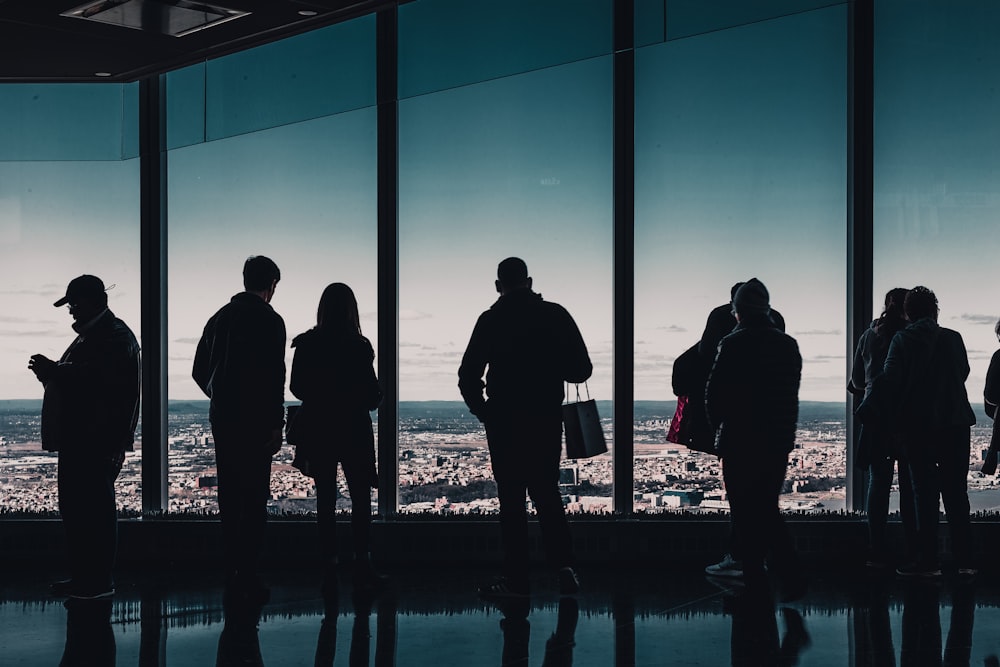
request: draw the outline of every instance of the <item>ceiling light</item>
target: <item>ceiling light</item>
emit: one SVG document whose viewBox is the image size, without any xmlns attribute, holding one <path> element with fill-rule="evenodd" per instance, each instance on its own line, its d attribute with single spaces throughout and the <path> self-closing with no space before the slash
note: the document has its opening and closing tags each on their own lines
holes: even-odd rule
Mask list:
<svg viewBox="0 0 1000 667">
<path fill-rule="evenodd" d="M 297 13 L 302 16 L 307 17 L 317 16 L 318 12 L 313 10 L 299 10 Z"/>
<path fill-rule="evenodd" d="M 124 27 L 180 37 L 248 15 L 249 12 L 187 0 L 96 0 L 62 13 L 63 16 L 99 22 Z"/>
</svg>

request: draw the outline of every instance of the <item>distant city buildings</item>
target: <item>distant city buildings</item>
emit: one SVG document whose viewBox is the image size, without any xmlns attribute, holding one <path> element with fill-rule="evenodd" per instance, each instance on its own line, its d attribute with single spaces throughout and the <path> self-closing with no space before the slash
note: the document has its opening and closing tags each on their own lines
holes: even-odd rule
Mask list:
<svg viewBox="0 0 1000 667">
<path fill-rule="evenodd" d="M 492 514 L 499 510 L 484 433 L 466 420 L 425 417 L 400 421 L 399 508 L 402 513 L 466 514 Z M 654 419 L 634 423 L 634 509 L 638 512 L 715 512 L 728 510 L 718 458 L 664 443 L 665 421 Z M 0 512 L 35 513 L 57 511 L 56 457 L 39 449 L 39 415 L 0 415 Z M 843 510 L 846 479 L 844 424 L 840 422 L 808 422 L 800 425 L 797 447 L 791 455 L 782 507 L 792 511 Z M 169 414 L 169 511 L 175 513 L 214 514 L 217 510 L 217 482 L 214 451 L 206 413 Z M 568 512 L 607 513 L 612 511 L 613 466 L 610 453 L 591 459 L 564 462 L 558 481 Z M 298 513 L 315 511 L 313 482 L 290 465 L 294 452 L 286 445 L 275 458 L 272 476 L 270 509 L 276 513 Z M 117 484 L 120 508 L 141 513 L 141 436 L 134 452 L 129 453 Z M 997 476 L 983 477 L 976 469 L 989 442 L 989 428 L 975 427 L 969 477 L 970 491 L 998 491 Z M 348 509 L 351 501 L 342 477 L 338 506 Z"/>
</svg>

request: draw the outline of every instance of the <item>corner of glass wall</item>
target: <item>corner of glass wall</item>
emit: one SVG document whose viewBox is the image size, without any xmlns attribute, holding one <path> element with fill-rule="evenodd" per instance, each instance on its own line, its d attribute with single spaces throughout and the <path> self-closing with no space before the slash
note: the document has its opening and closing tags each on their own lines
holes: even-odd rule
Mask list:
<svg viewBox="0 0 1000 667">
<path fill-rule="evenodd" d="M 691 35 L 637 48 L 635 58 L 635 429 L 634 509 L 647 514 L 672 510 L 708 514 L 729 509 L 718 458 L 664 440 L 676 404 L 671 389 L 671 371 L 676 358 L 701 339 L 710 310 L 729 303 L 731 286 L 755 276 L 768 286 L 773 307 L 780 311 L 803 356 L 799 428 L 780 504 L 786 509 L 821 511 L 844 508 L 846 479 L 845 370 L 846 246 L 846 7 L 841 5 L 748 23 L 744 10 L 714 15 L 711 24 L 693 24 L 697 2 L 666 2 L 666 19 L 690 23 Z M 638 2 L 637 11 L 663 8 L 663 3 Z"/>
<path fill-rule="evenodd" d="M 289 340 L 316 325 L 317 306 L 323 289 L 332 282 L 346 282 L 357 296 L 363 332 L 377 349 L 377 200 L 375 76 L 375 18 L 366 16 L 174 72 L 167 75 L 168 195 L 168 370 L 169 512 L 209 515 L 217 511 L 217 476 L 207 400 L 191 378 L 194 351 L 207 320 L 243 288 L 241 273 L 246 257 L 264 254 L 278 263 L 282 277 L 271 306 L 284 318 Z M 287 444 L 275 458 L 269 507 L 273 513 L 313 512 L 316 506 L 313 482 L 291 466 L 293 451 Z M 290 372 L 293 349 L 286 349 L 286 367 Z M 298 400 L 286 389 L 286 403 Z"/>
<path fill-rule="evenodd" d="M 1000 245 L 996 222 L 1000 214 L 1000 139 L 996 120 L 1000 115 L 1000 92 L 989 83 L 1000 71 L 1000 46 L 989 28 L 1000 21 L 1000 6 L 990 3 L 956 3 L 934 0 L 913 5 L 901 0 L 875 1 L 874 162 L 873 313 L 882 313 L 884 296 L 891 288 L 923 285 L 934 291 L 939 303 L 939 325 L 959 332 L 965 344 L 970 370 L 965 385 L 978 421 L 972 426 L 968 470 L 969 501 L 973 512 L 995 512 L 999 510 L 997 477 L 979 472 L 991 438 L 992 424 L 983 407 L 983 393 L 990 361 L 998 346 L 995 330 L 1000 314 L 992 272 Z M 894 488 L 891 503 L 895 508 L 898 496 Z"/>
<path fill-rule="evenodd" d="M 41 451 L 40 430 L 42 386 L 26 366 L 32 353 L 58 360 L 76 337 L 68 311 L 51 305 L 63 294 L 69 281 L 82 274 L 95 274 L 114 287 L 108 291 L 110 308 L 140 336 L 140 292 L 139 161 L 137 156 L 137 86 L 132 84 L 0 84 L 0 262 L 5 274 L 3 327 L 0 331 L 0 359 L 8 372 L 0 373 L 0 487 L 0 517 L 48 515 L 57 511 L 56 454 Z M 130 452 L 117 482 L 118 500 L 124 516 L 140 514 L 141 425 L 134 452 Z"/>
</svg>

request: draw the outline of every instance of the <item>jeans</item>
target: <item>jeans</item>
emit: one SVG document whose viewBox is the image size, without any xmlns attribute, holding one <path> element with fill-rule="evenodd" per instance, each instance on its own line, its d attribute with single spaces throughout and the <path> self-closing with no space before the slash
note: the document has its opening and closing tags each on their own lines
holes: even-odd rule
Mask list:
<svg viewBox="0 0 1000 667">
<path fill-rule="evenodd" d="M 787 453 L 769 453 L 749 441 L 745 446 L 746 454 L 724 456 L 722 462 L 723 476 L 730 507 L 732 551 L 743 562 L 744 576 L 763 578 L 765 557 L 780 575 L 798 575 L 798 564 L 791 538 L 778 506 L 778 498 L 784 484 L 788 460 Z"/>
<path fill-rule="evenodd" d="M 366 560 L 370 550 L 371 510 L 371 492 L 368 478 L 359 479 L 360 475 L 352 475 L 347 468 L 345 474 L 351 501 L 351 523 L 353 548 L 356 560 Z M 338 553 L 336 529 L 336 504 L 338 493 L 336 475 L 319 477 L 314 480 L 316 491 L 317 522 L 320 533 L 321 554 L 327 562 L 334 560 Z"/>
<path fill-rule="evenodd" d="M 873 461 L 869 468 L 870 474 L 867 492 L 866 507 L 871 558 L 881 560 L 889 558 L 889 548 L 886 535 L 890 493 L 894 472 L 898 460 L 899 493 L 900 515 L 903 526 L 905 554 L 907 558 L 912 558 L 917 544 L 916 512 L 909 466 L 903 457 L 896 458 L 886 456 Z"/>
<path fill-rule="evenodd" d="M 59 505 L 65 531 L 68 561 L 71 579 L 82 587 L 104 588 L 113 585 L 113 571 L 117 548 L 117 512 L 114 483 L 120 471 L 122 458 L 118 456 L 97 456 L 89 452 L 60 451 L 58 456 L 57 479 L 59 494 Z"/>
<path fill-rule="evenodd" d="M 558 484 L 562 427 L 561 414 L 558 409 L 552 412 L 538 413 L 512 411 L 494 415 L 485 423 L 492 467 L 498 490 L 501 533 L 504 552 L 504 572 L 506 576 L 523 582 L 527 579 L 529 567 L 529 543 L 525 493 L 531 497 L 538 515 L 547 561 L 554 567 L 571 566 L 573 561 L 571 537 Z"/>
<path fill-rule="evenodd" d="M 970 508 L 967 489 L 970 448 L 970 426 L 953 425 L 929 430 L 923 433 L 906 435 L 904 442 L 904 451 L 910 467 L 916 511 L 918 560 L 928 566 L 938 563 L 937 539 L 939 519 L 939 498 L 943 501 L 952 541 L 952 555 L 960 566 L 969 563 L 972 554 Z"/>
<path fill-rule="evenodd" d="M 218 482 L 218 498 L 223 537 L 224 564 L 230 573 L 252 574 L 256 572 L 259 556 L 263 546 L 267 520 L 267 503 L 270 497 L 271 455 L 264 446 L 270 437 L 270 432 L 247 433 L 212 425 L 215 442 Z"/>
</svg>

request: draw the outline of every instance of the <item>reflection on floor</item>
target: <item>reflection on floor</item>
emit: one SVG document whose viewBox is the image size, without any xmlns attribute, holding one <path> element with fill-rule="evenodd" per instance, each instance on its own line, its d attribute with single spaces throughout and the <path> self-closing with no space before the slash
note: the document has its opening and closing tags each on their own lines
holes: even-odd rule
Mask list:
<svg viewBox="0 0 1000 667">
<path fill-rule="evenodd" d="M 260 608 L 223 604 L 223 587 L 210 575 L 121 573 L 114 601 L 69 604 L 48 597 L 46 573 L 27 573 L 12 583 L 9 571 L 0 592 L 0 655 L 4 666 L 59 664 L 64 655 L 89 659 L 64 664 L 165 666 L 210 665 L 485 665 L 607 666 L 688 665 L 1000 665 L 1000 582 L 988 575 L 969 585 L 948 578 L 936 583 L 912 583 L 895 580 L 853 579 L 843 574 L 814 577 L 804 598 L 785 604 L 742 594 L 729 583 L 715 584 L 693 569 L 630 570 L 616 573 L 591 567 L 581 572 L 584 589 L 578 596 L 559 598 L 551 581 L 539 574 L 532 583 L 535 593 L 529 603 L 497 605 L 481 602 L 473 591 L 489 574 L 478 570 L 448 571 L 422 569 L 393 572 L 392 590 L 374 597 L 353 596 L 345 573 L 337 597 L 324 601 L 316 574 L 281 571 L 268 573 L 271 599 Z"/>
</svg>

